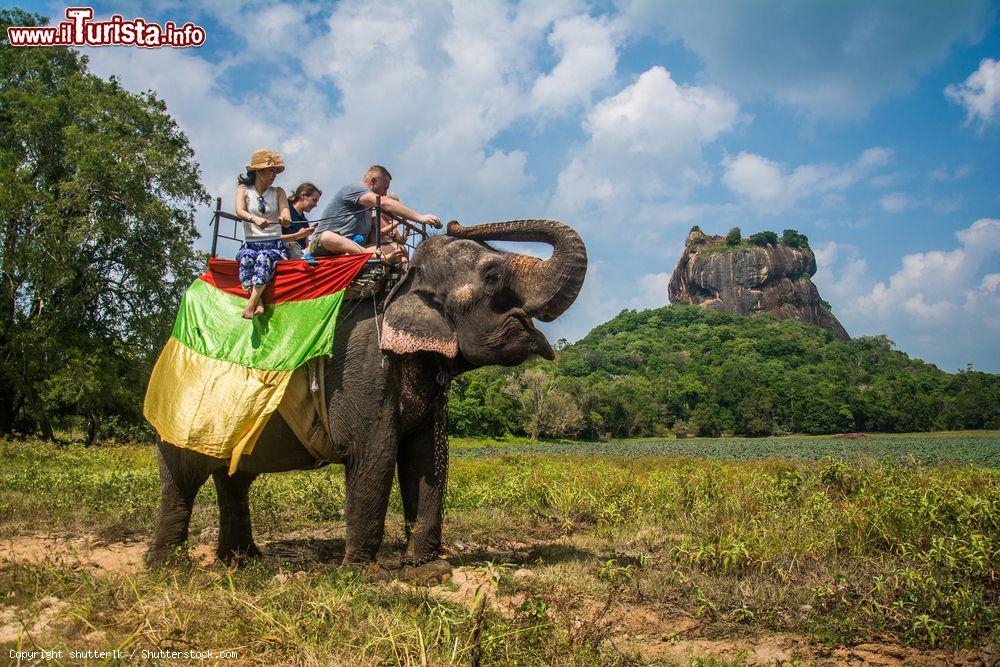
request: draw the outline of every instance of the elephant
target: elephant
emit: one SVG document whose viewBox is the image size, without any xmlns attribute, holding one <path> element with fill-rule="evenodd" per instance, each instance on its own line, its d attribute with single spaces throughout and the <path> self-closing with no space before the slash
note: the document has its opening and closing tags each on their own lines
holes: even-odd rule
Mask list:
<svg viewBox="0 0 1000 667">
<path fill-rule="evenodd" d="M 406 542 L 400 565 L 408 578 L 431 581 L 444 579 L 452 567 L 441 557 L 443 506 L 448 464 L 445 431 L 445 407 L 450 380 L 463 372 L 488 365 L 514 366 L 536 356 L 553 361 L 554 351 L 532 320 L 553 321 L 573 303 L 582 287 L 587 267 L 586 247 L 571 227 L 552 220 L 520 220 L 465 227 L 452 220 L 445 235 L 430 236 L 416 247 L 405 275 L 385 297 L 345 303 L 338 318 L 334 347 L 325 369 L 330 433 L 345 470 L 345 565 L 375 572 L 395 470 L 403 502 Z M 217 557 L 226 564 L 261 555 L 253 540 L 248 491 L 259 474 L 317 467 L 317 462 L 298 441 L 282 418 L 276 412 L 264 427 L 251 456 L 243 457 L 233 475 L 228 474 L 226 461 L 158 441 L 161 495 L 156 527 L 145 559 L 150 565 L 161 563 L 186 542 L 195 495 L 210 475 L 215 483 L 220 514 Z M 541 242 L 552 245 L 552 255 L 547 260 L 493 248 L 487 241 Z"/>
</svg>

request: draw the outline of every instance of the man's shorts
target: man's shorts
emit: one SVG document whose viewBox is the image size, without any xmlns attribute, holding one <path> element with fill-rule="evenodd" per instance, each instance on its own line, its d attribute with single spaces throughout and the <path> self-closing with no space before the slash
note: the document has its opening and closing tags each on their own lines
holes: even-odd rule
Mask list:
<svg viewBox="0 0 1000 667">
<path fill-rule="evenodd" d="M 333 256 L 334 254 L 327 250 L 320 242 L 320 238 L 323 232 L 316 231 L 310 238 L 308 248 L 308 252 L 315 256 Z"/>
</svg>

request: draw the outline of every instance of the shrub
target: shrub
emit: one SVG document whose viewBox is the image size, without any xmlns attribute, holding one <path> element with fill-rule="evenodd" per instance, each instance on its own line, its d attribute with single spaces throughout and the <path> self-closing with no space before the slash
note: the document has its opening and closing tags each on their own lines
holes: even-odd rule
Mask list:
<svg viewBox="0 0 1000 667">
<path fill-rule="evenodd" d="M 809 249 L 808 239 L 805 235 L 800 233 L 793 229 L 784 229 L 782 236 L 782 243 L 788 247 Z"/>
<path fill-rule="evenodd" d="M 717 413 L 718 406 L 702 403 L 694 409 L 690 422 L 697 430 L 697 435 L 701 437 L 717 437 L 721 435 L 722 429 Z"/>
<path fill-rule="evenodd" d="M 771 231 L 762 231 L 749 236 L 749 241 L 755 245 L 760 246 L 777 245 L 778 241 L 778 237 L 776 233 Z"/>
<path fill-rule="evenodd" d="M 727 245 L 731 246 L 735 246 L 739 245 L 742 239 L 741 235 L 741 231 L 739 227 L 732 227 L 726 237 L 726 241 Z"/>
</svg>

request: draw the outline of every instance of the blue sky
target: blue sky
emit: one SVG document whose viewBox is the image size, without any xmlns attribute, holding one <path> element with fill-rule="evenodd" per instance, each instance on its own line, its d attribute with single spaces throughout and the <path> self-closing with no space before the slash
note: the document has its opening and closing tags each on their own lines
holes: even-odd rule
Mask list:
<svg viewBox="0 0 1000 667">
<path fill-rule="evenodd" d="M 625 308 L 656 307 L 667 303 L 666 286 L 691 224 L 720 235 L 736 224 L 745 232 L 792 227 L 808 235 L 820 265 L 814 282 L 852 336 L 886 333 L 902 350 L 952 371 L 971 363 L 978 369 L 1000 372 L 1000 31 L 997 2 L 821 2 L 633 1 L 586 3 L 565 0 L 510 3 L 425 1 L 414 2 L 268 3 L 96 2 L 97 14 L 202 24 L 208 36 L 203 48 L 185 49 L 87 48 L 94 73 L 118 76 L 129 90 L 156 90 L 193 143 L 206 188 L 231 206 L 236 174 L 254 149 L 270 146 L 284 153 L 288 166 L 279 183 L 289 189 L 309 179 L 330 194 L 374 163 L 386 164 L 394 175 L 393 187 L 412 208 L 469 224 L 527 217 L 556 217 L 582 231 L 592 262 L 580 300 L 546 330 L 550 338 L 576 339 Z M 21 6 L 59 21 L 66 4 L 30 3 Z"/>
</svg>

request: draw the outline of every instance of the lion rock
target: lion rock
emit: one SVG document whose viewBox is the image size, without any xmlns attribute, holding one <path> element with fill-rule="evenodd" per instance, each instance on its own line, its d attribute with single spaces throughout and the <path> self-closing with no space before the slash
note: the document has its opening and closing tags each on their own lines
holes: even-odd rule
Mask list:
<svg viewBox="0 0 1000 667">
<path fill-rule="evenodd" d="M 687 303 L 731 313 L 745 315 L 768 313 L 783 319 L 791 319 L 825 328 L 840 340 L 849 340 L 849 335 L 821 298 L 811 279 L 817 269 L 815 257 L 805 238 L 789 229 L 782 239 L 772 234 L 769 240 L 755 234 L 751 241 L 739 239 L 734 243 L 724 237 L 706 235 L 695 226 L 687 237 L 684 251 L 669 281 L 668 295 L 671 303 Z"/>
</svg>

